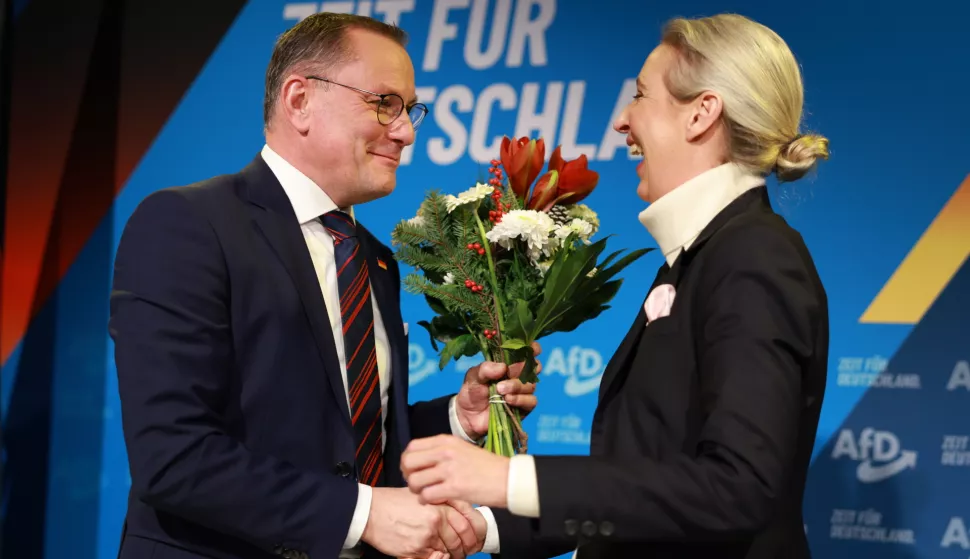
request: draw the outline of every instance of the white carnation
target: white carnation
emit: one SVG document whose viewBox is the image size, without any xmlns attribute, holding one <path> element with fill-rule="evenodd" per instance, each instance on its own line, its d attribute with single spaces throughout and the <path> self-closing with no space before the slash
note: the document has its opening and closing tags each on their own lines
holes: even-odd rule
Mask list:
<svg viewBox="0 0 970 559">
<path fill-rule="evenodd" d="M 547 213 L 533 210 L 513 210 L 503 215 L 501 221 L 492 228 L 486 235 L 489 241 L 496 243 L 507 249 L 511 247 L 514 239 L 520 239 L 526 242 L 530 259 L 537 260 L 540 255 L 550 256 L 552 250 L 555 246 L 555 240 L 549 236 L 556 230 L 556 223 Z"/>
<path fill-rule="evenodd" d="M 557 228 L 555 232 L 555 237 L 561 241 L 571 234 L 575 233 L 584 243 L 589 244 L 589 237 L 594 233 L 593 225 L 583 219 L 575 218 L 572 221 Z"/>
<path fill-rule="evenodd" d="M 453 284 L 454 282 L 454 278 L 453 273 L 449 272 L 444 276 L 443 280 L 443 284 Z"/>
<path fill-rule="evenodd" d="M 426 223 L 423 215 L 418 215 L 407 220 L 407 223 L 412 226 L 422 226 Z"/>
<path fill-rule="evenodd" d="M 458 207 L 467 204 L 477 202 L 485 198 L 495 191 L 493 187 L 483 183 L 478 183 L 477 185 L 461 193 L 457 196 L 449 195 L 445 196 L 445 201 L 449 214 Z"/>
</svg>

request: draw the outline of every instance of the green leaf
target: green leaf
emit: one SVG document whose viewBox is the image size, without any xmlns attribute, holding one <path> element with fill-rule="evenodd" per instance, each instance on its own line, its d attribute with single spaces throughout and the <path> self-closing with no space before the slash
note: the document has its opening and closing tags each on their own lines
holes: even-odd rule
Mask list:
<svg viewBox="0 0 970 559">
<path fill-rule="evenodd" d="M 626 255 L 610 267 L 602 266 L 593 277 L 599 279 L 603 284 L 630 264 L 644 255 L 656 249 L 653 248 L 644 248 L 632 251 Z"/>
<path fill-rule="evenodd" d="M 528 304 L 525 300 L 517 299 L 511 302 L 513 303 L 506 315 L 504 336 L 522 339 L 529 342 L 534 328 L 534 320 Z"/>
<path fill-rule="evenodd" d="M 444 305 L 440 300 L 429 295 L 425 295 L 426 301 L 432 311 L 440 315 L 448 314 L 448 312 Z"/>
<path fill-rule="evenodd" d="M 432 325 L 427 321 L 420 321 L 416 324 L 423 327 L 428 331 L 432 347 L 436 352 L 439 351 L 435 334 Z"/>
<path fill-rule="evenodd" d="M 524 383 L 534 383 L 538 382 L 538 378 L 536 374 L 536 363 L 533 349 L 531 344 L 526 344 L 521 347 L 516 349 L 512 349 L 509 353 L 509 363 L 515 363 L 524 362 L 524 367 L 519 378 Z"/>
<path fill-rule="evenodd" d="M 505 349 L 516 350 L 529 346 L 527 342 L 521 339 L 515 338 L 508 338 L 500 347 Z"/>
<path fill-rule="evenodd" d="M 444 368 L 451 359 L 457 359 L 462 356 L 472 356 L 479 352 L 478 342 L 472 334 L 464 334 L 449 341 L 442 350 L 439 360 L 439 370 L 443 370 Z"/>
<path fill-rule="evenodd" d="M 594 243 L 578 248 L 566 256 L 562 256 L 563 252 L 558 253 L 549 271 L 549 279 L 544 288 L 542 305 L 536 315 L 535 326 L 532 334 L 529 339 L 537 339 L 535 335 L 547 329 L 549 320 L 561 312 L 561 307 L 568 304 L 571 295 L 589 272 L 594 267 L 596 259 L 605 247 L 606 239 L 602 239 Z"/>
</svg>

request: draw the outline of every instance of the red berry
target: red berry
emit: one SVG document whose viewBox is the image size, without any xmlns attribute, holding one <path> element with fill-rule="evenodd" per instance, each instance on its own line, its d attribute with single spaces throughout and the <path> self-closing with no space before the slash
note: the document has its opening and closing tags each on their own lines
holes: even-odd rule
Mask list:
<svg viewBox="0 0 970 559">
<path fill-rule="evenodd" d="M 492 166 L 496 166 L 500 165 L 501 162 L 499 160 L 493 159 L 490 162 Z"/>
</svg>

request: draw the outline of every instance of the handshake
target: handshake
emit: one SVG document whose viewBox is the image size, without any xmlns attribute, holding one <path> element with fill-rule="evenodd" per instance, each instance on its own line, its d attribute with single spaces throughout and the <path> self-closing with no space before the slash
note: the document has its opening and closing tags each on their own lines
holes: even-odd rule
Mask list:
<svg viewBox="0 0 970 559">
<path fill-rule="evenodd" d="M 463 501 L 450 501 L 446 504 L 422 504 L 418 496 L 406 488 L 374 488 L 369 517 L 361 538 L 367 544 L 385 554 L 395 557 L 413 559 L 462 559 L 482 550 L 487 529 L 486 521 L 482 514 Z"/>
<path fill-rule="evenodd" d="M 488 452 L 453 435 L 440 435 L 411 441 L 402 456 L 400 467 L 408 486 L 399 488 L 373 488 L 369 516 L 361 537 L 363 542 L 389 556 L 410 559 L 461 559 L 482 551 L 488 529 L 486 518 L 468 503 L 474 502 L 484 506 L 505 507 L 509 459 Z M 536 407 L 535 384 L 521 382 L 522 363 L 507 366 L 499 363 L 486 362 L 469 370 L 455 401 L 456 418 L 465 434 L 474 438 L 484 437 L 488 431 L 490 402 L 488 383 L 504 379 L 498 385 L 498 391 L 509 405 L 519 410 L 524 417 Z M 533 343 L 534 356 L 542 353 L 539 344 Z"/>
</svg>

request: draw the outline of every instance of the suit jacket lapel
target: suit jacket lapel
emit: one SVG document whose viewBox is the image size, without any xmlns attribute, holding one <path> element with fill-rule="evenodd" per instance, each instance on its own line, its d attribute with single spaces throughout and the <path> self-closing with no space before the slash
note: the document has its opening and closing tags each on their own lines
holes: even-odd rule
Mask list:
<svg viewBox="0 0 970 559">
<path fill-rule="evenodd" d="M 660 268 L 648 293 L 661 283 L 669 283 L 677 287 L 684 270 L 703 245 L 721 228 L 737 216 L 749 211 L 770 207 L 765 187 L 759 187 L 744 193 L 718 214 L 701 232 L 688 250 L 683 250 L 671 267 L 665 262 Z M 596 415 L 617 390 L 618 382 L 628 371 L 630 353 L 640 339 L 646 327 L 646 315 L 642 303 L 634 323 L 607 366 L 601 383 L 599 403 Z"/>
<path fill-rule="evenodd" d="M 646 324 L 646 313 L 643 305 L 646 301 L 646 296 L 630 329 L 606 367 L 601 383 L 599 401 L 600 408 L 613 393 L 614 384 L 621 372 L 625 370 L 630 353 L 642 334 Z M 650 290 L 660 283 L 670 268 L 665 262 L 658 271 L 652 284 Z"/>
<path fill-rule="evenodd" d="M 290 275 L 302 301 L 332 392 L 348 428 L 352 428 L 348 406 L 334 340 L 319 282 L 300 227 L 289 200 L 278 181 L 261 157 L 257 157 L 243 172 L 248 188 L 247 194 L 250 201 L 256 207 L 252 213 L 254 224 L 275 252 Z"/>
</svg>

